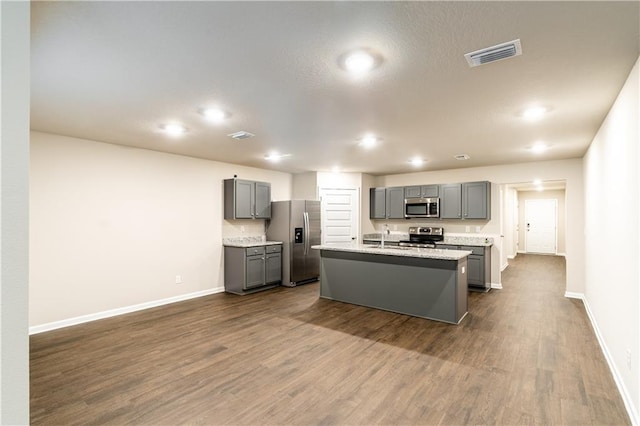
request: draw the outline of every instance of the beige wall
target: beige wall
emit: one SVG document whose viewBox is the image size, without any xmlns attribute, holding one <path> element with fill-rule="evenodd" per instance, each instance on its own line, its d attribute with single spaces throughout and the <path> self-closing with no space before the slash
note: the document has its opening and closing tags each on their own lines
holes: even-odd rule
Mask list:
<svg viewBox="0 0 640 426">
<path fill-rule="evenodd" d="M 557 201 L 557 245 L 556 250 L 557 254 L 565 254 L 566 246 L 566 239 L 565 198 L 565 190 L 557 190 L 555 191 L 546 191 L 542 192 L 532 191 L 518 191 L 519 217 L 519 234 L 518 238 L 519 244 L 519 252 L 526 252 L 525 239 L 526 228 L 525 215 L 525 200 L 552 199 Z"/>
<path fill-rule="evenodd" d="M 640 164 L 640 151 L 638 147 L 640 140 L 639 120 L 640 112 L 640 66 L 637 62 L 612 108 L 593 141 L 584 159 L 585 181 L 585 226 L 586 274 L 585 295 L 586 301 L 610 359 L 613 363 L 627 391 L 627 402 L 631 405 L 637 425 L 640 405 L 639 343 L 640 339 L 640 207 L 640 177 L 638 171 Z M 627 364 L 627 350 L 630 351 L 630 365 Z"/>
<path fill-rule="evenodd" d="M 466 233 L 466 226 L 470 226 L 470 231 L 475 231 L 476 226 L 480 227 L 479 235 L 493 237 L 496 243 L 492 249 L 492 282 L 498 284 L 500 275 L 502 252 L 502 244 L 500 218 L 501 214 L 500 203 L 500 185 L 529 182 L 539 179 L 545 181 L 566 181 L 566 213 L 572 220 L 567 222 L 566 233 L 567 291 L 579 293 L 584 292 L 584 231 L 583 208 L 584 201 L 582 163 L 580 159 L 525 163 L 509 165 L 482 167 L 382 176 L 376 179 L 376 186 L 400 186 L 420 184 L 434 184 L 477 181 L 492 181 L 492 219 L 488 221 L 466 221 L 444 220 L 423 223 L 443 226 L 446 233 Z M 395 224 L 399 225 L 404 222 L 389 222 L 391 227 Z"/>
<path fill-rule="evenodd" d="M 309 200 L 316 200 L 318 196 L 317 190 L 318 186 L 317 181 L 317 172 L 308 172 L 306 173 L 302 173 L 294 174 L 292 178 L 292 199 Z"/>
<path fill-rule="evenodd" d="M 273 200 L 291 199 L 291 174 L 270 171 L 36 132 L 31 133 L 30 215 L 30 324 L 34 326 L 182 295 L 223 288 L 222 236 L 261 235 L 264 231 L 264 221 L 223 221 L 223 179 L 232 177 L 271 182 Z M 175 275 L 181 275 L 183 284 L 175 284 Z"/>
</svg>

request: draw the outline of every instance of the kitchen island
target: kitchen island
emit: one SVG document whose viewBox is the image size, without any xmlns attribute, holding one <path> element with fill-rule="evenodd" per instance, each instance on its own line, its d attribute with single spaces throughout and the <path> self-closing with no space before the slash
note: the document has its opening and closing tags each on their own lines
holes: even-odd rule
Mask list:
<svg viewBox="0 0 640 426">
<path fill-rule="evenodd" d="M 449 323 L 458 324 L 467 313 L 467 259 L 469 251 L 397 247 L 350 243 L 342 245 L 321 245 L 311 247 L 321 252 L 320 279 L 320 297 Z"/>
</svg>

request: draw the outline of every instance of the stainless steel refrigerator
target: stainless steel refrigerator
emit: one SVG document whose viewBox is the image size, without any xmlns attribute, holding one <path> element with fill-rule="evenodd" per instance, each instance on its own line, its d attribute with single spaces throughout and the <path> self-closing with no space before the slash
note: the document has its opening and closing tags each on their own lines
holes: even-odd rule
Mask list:
<svg viewBox="0 0 640 426">
<path fill-rule="evenodd" d="M 266 237 L 270 241 L 281 241 L 283 245 L 282 257 L 283 261 L 282 268 L 282 285 L 293 287 L 297 285 L 318 280 L 319 274 L 320 255 L 318 250 L 312 250 L 311 246 L 321 244 L 321 234 L 320 201 L 308 200 L 289 200 L 271 202 L 271 218 L 267 223 Z"/>
</svg>

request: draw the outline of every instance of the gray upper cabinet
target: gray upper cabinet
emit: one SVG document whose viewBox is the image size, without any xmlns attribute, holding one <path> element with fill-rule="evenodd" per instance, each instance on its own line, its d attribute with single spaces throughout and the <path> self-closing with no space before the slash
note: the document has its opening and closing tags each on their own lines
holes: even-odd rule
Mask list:
<svg viewBox="0 0 640 426">
<path fill-rule="evenodd" d="M 439 197 L 439 185 L 419 185 L 414 186 L 408 186 L 404 188 L 404 198 L 435 198 Z"/>
<path fill-rule="evenodd" d="M 461 184 L 444 184 L 440 186 L 440 219 L 462 219 L 462 207 Z"/>
<path fill-rule="evenodd" d="M 390 188 L 386 188 L 386 207 L 387 219 L 404 219 L 404 187 L 392 187 Z"/>
<path fill-rule="evenodd" d="M 226 179 L 224 182 L 224 219 L 269 219 L 271 216 L 271 207 L 270 209 L 271 197 L 270 192 L 271 188 L 270 184 L 265 182 L 259 182 L 237 179 Z"/>
<path fill-rule="evenodd" d="M 386 188 L 370 188 L 370 219 L 386 219 Z"/>
<path fill-rule="evenodd" d="M 395 219 L 404 218 L 404 187 L 392 187 L 388 188 L 370 188 L 370 219 Z"/>
<path fill-rule="evenodd" d="M 484 181 L 479 182 L 472 182 L 457 184 L 446 184 L 440 185 L 440 215 L 441 219 L 490 219 L 490 182 Z"/>
<path fill-rule="evenodd" d="M 462 184 L 462 194 L 463 216 L 464 219 L 491 219 L 490 208 L 490 195 L 491 187 L 490 182 L 482 181 L 480 182 L 471 182 Z"/>
</svg>

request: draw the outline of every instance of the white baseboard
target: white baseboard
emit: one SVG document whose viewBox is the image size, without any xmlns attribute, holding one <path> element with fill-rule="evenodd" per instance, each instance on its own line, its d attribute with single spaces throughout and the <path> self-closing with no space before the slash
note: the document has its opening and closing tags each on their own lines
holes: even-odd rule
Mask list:
<svg viewBox="0 0 640 426">
<path fill-rule="evenodd" d="M 638 415 L 637 409 L 634 405 L 633 401 L 616 366 L 603 338 L 585 295 L 581 293 L 565 292 L 565 297 L 578 299 L 582 300 L 588 317 L 591 323 L 602 351 L 612 374 L 619 392 L 623 400 L 626 409 L 631 421 L 632 425 L 640 425 L 640 418 Z"/>
<path fill-rule="evenodd" d="M 517 257 L 517 253 L 513 255 L 509 255 L 508 254 L 507 259 L 512 260 L 516 258 Z"/>
<path fill-rule="evenodd" d="M 491 288 L 494 289 L 503 289 L 503 287 L 501 283 L 491 283 Z"/>
<path fill-rule="evenodd" d="M 522 250 L 518 250 L 516 254 L 526 254 L 526 251 Z"/>
<path fill-rule="evenodd" d="M 501 266 L 501 267 L 500 271 L 503 272 L 509 265 L 509 263 L 507 262 L 505 263 Z"/>
<path fill-rule="evenodd" d="M 585 299 L 585 297 L 583 293 L 569 292 L 565 292 L 565 295 L 563 295 L 567 298 L 579 299 L 584 301 Z"/>
<path fill-rule="evenodd" d="M 218 293 L 224 292 L 224 287 L 217 287 L 210 289 L 191 293 L 175 296 L 169 298 L 142 303 L 101 312 L 85 315 L 35 326 L 29 327 L 29 335 L 32 335 L 84 323 L 116 316 L 151 308 L 182 301 Z"/>
<path fill-rule="evenodd" d="M 561 252 L 557 252 L 556 255 L 559 256 L 566 257 L 566 253 Z"/>
</svg>

